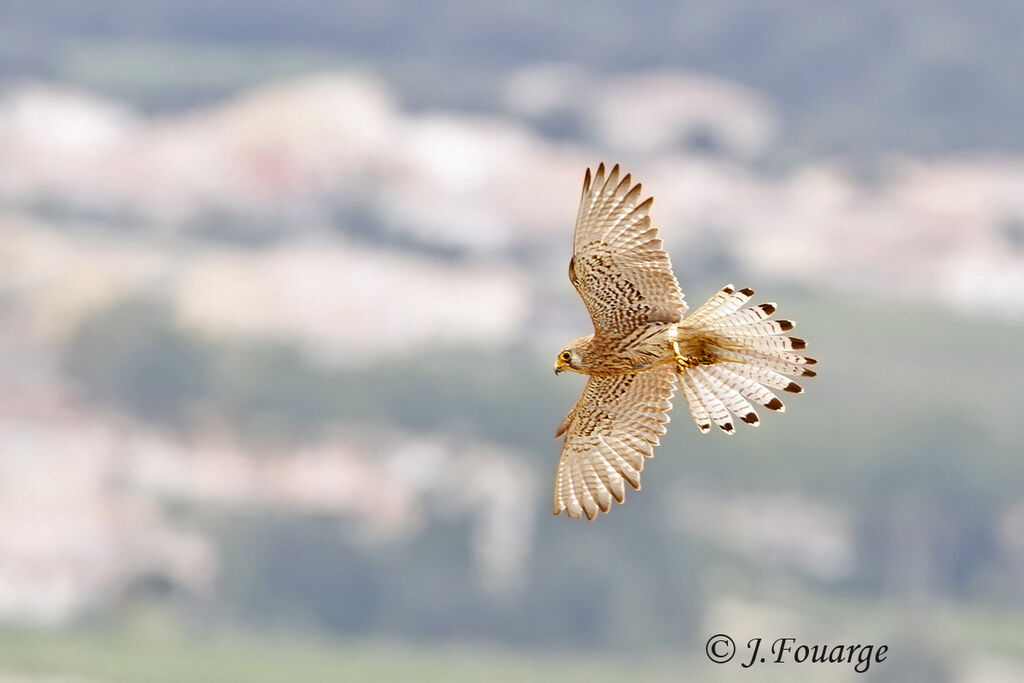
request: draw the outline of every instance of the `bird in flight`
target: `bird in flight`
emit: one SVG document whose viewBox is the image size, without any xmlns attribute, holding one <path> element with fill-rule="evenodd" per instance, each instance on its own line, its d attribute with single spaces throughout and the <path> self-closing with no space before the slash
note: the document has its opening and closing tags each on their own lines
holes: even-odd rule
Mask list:
<svg viewBox="0 0 1024 683">
<path fill-rule="evenodd" d="M 556 430 L 555 438 L 565 436 L 555 478 L 554 514 L 566 511 L 570 517 L 594 519 L 599 512 L 608 512 L 613 501 L 624 502 L 625 484 L 639 490 L 643 465 L 666 430 L 673 395 L 679 387 L 702 434 L 714 424 L 728 435 L 735 432 L 735 418 L 754 427 L 760 423 L 752 402 L 781 413 L 785 406 L 771 389 L 801 394 L 803 388 L 787 376 L 814 377 L 815 360 L 797 353 L 807 346 L 803 339 L 781 335 L 794 327 L 792 321 L 770 319 L 777 309 L 772 302 L 744 308 L 754 291 L 725 286 L 690 315 L 656 227 L 651 226 L 649 214 L 653 198 L 641 199 L 641 186 L 614 166 L 609 173 L 601 163 L 593 177 L 587 168 L 575 229 L 569 277 L 591 315 L 595 333 L 572 341 L 558 355 L 554 365 L 556 375 L 567 369 L 590 376 L 580 398 Z"/>
</svg>

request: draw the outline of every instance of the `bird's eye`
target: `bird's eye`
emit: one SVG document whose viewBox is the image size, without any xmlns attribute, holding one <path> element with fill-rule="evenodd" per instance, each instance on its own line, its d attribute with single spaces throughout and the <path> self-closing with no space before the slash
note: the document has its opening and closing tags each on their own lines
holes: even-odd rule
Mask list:
<svg viewBox="0 0 1024 683">
<path fill-rule="evenodd" d="M 560 356 L 563 361 L 568 362 L 571 360 L 571 353 L 568 351 L 563 351 Z"/>
</svg>

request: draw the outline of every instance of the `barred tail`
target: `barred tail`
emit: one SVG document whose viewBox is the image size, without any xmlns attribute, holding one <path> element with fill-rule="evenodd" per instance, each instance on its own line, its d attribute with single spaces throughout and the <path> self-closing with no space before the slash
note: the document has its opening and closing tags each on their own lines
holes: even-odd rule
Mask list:
<svg viewBox="0 0 1024 683">
<path fill-rule="evenodd" d="M 816 364 L 816 360 L 799 354 L 807 345 L 803 339 L 780 335 L 794 328 L 793 321 L 768 319 L 777 311 L 773 302 L 742 309 L 754 293 L 751 289 L 734 290 L 729 284 L 679 324 L 680 338 L 688 337 L 702 341 L 706 352 L 678 375 L 680 386 L 690 408 L 691 414 L 702 432 L 709 431 L 712 422 L 727 434 L 735 432 L 733 415 L 749 425 L 758 426 L 759 419 L 751 401 L 778 413 L 784 411 L 784 405 L 772 389 L 802 394 L 803 388 L 787 376 L 815 377 L 816 372 L 808 367 Z"/>
</svg>

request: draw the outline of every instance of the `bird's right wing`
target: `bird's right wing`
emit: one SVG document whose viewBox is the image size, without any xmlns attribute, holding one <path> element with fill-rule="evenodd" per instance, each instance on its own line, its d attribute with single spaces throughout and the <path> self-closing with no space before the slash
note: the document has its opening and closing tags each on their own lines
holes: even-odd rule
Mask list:
<svg viewBox="0 0 1024 683">
<path fill-rule="evenodd" d="M 653 448 L 659 444 L 659 436 L 665 433 L 676 383 L 674 368 L 662 366 L 634 374 L 590 377 L 581 397 L 560 428 L 556 436 L 566 435 L 555 478 L 554 514 L 566 509 L 570 517 L 593 519 L 601 511 L 606 512 L 610 509 L 612 500 L 623 502 L 626 483 L 638 490 L 645 457 L 653 456 Z"/>
<path fill-rule="evenodd" d="M 650 322 L 678 322 L 686 312 L 687 307 L 657 229 L 651 226 L 649 214 L 652 198 L 641 201 L 641 184 L 633 184 L 629 173 L 620 179 L 618 164 L 607 175 L 603 162 L 593 177 L 587 168 L 574 235 L 574 249 L 568 276 L 589 310 L 597 335 L 621 338 L 636 328 Z"/>
</svg>

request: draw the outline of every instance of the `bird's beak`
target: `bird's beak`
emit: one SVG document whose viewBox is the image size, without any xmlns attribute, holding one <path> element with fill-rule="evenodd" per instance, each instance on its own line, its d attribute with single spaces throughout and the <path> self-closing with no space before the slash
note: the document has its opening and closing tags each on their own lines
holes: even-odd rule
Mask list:
<svg viewBox="0 0 1024 683">
<path fill-rule="evenodd" d="M 557 376 L 568 367 L 567 364 L 560 360 L 557 360 L 554 365 L 554 372 Z"/>
</svg>

